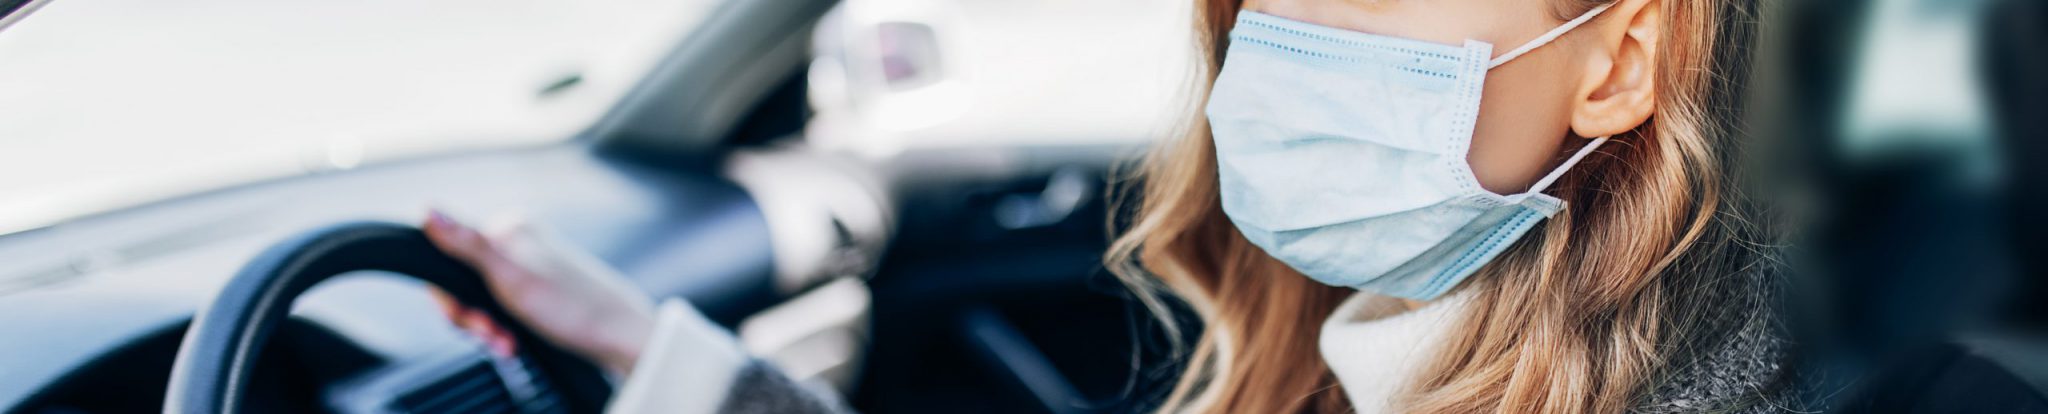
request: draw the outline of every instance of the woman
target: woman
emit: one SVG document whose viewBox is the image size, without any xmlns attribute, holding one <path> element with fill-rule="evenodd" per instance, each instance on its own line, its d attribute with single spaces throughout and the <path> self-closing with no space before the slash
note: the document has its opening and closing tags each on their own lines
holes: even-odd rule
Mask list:
<svg viewBox="0 0 2048 414">
<path fill-rule="evenodd" d="M 1753 23 L 1750 0 L 1205 0 L 1197 10 L 1204 57 L 1201 110 L 1183 139 L 1163 144 L 1146 165 L 1137 213 L 1106 259 L 1160 315 L 1179 300 L 1205 323 L 1181 379 L 1159 411 L 1240 412 L 1615 412 L 1772 411 L 1792 402 L 1780 364 L 1785 344 L 1770 310 L 1776 276 L 1747 204 L 1734 189 L 1737 108 Z M 645 299 L 618 287 L 604 267 L 521 231 L 485 237 L 437 216 L 426 229 L 442 247 L 484 270 L 503 300 L 536 329 L 627 377 L 615 410 L 745 410 L 749 404 L 798 404 L 767 409 L 838 410 L 831 399 L 801 392 L 738 352 L 727 336 L 673 300 L 657 316 Z M 469 312 L 451 308 L 453 317 L 489 338 L 503 338 Z"/>
</svg>

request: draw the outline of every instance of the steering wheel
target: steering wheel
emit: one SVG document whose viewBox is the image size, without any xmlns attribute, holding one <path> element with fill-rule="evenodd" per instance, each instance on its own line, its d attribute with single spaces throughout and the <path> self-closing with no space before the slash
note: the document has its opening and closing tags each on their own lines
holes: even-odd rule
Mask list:
<svg viewBox="0 0 2048 414">
<path fill-rule="evenodd" d="M 242 404 L 254 367 L 271 333 L 285 322 L 294 300 L 310 288 L 331 277 L 355 271 L 374 270 L 407 275 L 437 286 L 465 305 L 483 311 L 513 335 L 530 370 L 553 385 L 562 408 L 569 412 L 600 412 L 612 389 L 597 366 L 548 343 L 512 318 L 492 297 L 479 273 L 441 252 L 416 228 L 392 223 L 362 222 L 337 225 L 303 234 L 262 252 L 229 281 L 212 304 L 198 313 L 186 333 L 174 362 L 164 408 L 166 413 L 232 413 L 246 411 Z"/>
</svg>

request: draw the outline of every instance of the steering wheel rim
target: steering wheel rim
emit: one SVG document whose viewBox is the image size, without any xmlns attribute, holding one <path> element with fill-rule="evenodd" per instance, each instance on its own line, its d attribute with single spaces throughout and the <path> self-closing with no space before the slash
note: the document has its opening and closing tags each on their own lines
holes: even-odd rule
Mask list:
<svg viewBox="0 0 2048 414">
<path fill-rule="evenodd" d="M 409 276 L 437 286 L 465 305 L 483 311 L 511 333 L 536 375 L 549 379 L 569 412 L 600 412 L 612 389 L 597 366 L 548 343 L 519 323 L 491 296 L 480 274 L 439 250 L 416 228 L 392 223 L 357 222 L 336 225 L 305 233 L 268 249 L 244 266 L 208 306 L 198 312 L 183 339 L 174 362 L 164 406 L 165 413 L 239 413 L 254 367 L 270 335 L 288 318 L 294 299 L 321 282 L 342 274 L 365 270 L 384 271 Z"/>
</svg>

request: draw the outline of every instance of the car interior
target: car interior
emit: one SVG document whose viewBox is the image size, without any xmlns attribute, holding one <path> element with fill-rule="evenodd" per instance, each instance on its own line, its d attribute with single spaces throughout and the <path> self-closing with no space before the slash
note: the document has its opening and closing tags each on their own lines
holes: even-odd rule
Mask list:
<svg viewBox="0 0 2048 414">
<path fill-rule="evenodd" d="M 794 376 L 841 388 L 856 407 L 873 411 L 1017 410 L 1038 407 L 1060 411 L 1129 410 L 1133 394 L 1170 380 L 1174 372 L 1154 368 L 1146 379 L 1125 376 L 1134 365 L 1154 366 L 1166 350 L 1139 347 L 1145 317 L 1100 267 L 1107 232 L 1105 193 L 1114 161 L 1138 152 L 1136 135 L 1123 143 L 951 145 L 862 158 L 805 141 L 819 66 L 862 66 L 880 59 L 874 52 L 813 43 L 836 1 L 722 2 L 594 125 L 561 143 L 435 155 L 205 191 L 10 234 L 0 239 L 7 274 L 0 319 L 9 353 L 0 364 L 0 408 L 22 413 L 177 411 L 322 412 L 589 412 L 601 407 L 611 385 L 581 362 L 529 346 L 516 358 L 493 358 L 436 315 L 422 288 L 426 280 L 445 289 L 476 281 L 403 230 L 429 205 L 482 215 L 516 210 L 543 222 L 630 276 L 653 297 L 683 297 Z M 926 79 L 896 79 L 875 96 L 948 80 L 929 72 Z M 908 16 L 888 23 L 889 30 L 928 30 L 937 25 Z M 833 30 L 875 30 L 828 22 Z M 858 124 L 835 133 L 861 134 Z"/>
<path fill-rule="evenodd" d="M 189 192 L 0 234 L 0 413 L 237 412 L 600 412 L 616 380 L 508 322 L 527 345 L 514 357 L 493 356 L 439 315 L 425 287 L 437 286 L 507 322 L 474 273 L 431 248 L 414 227 L 429 206 L 479 218 L 517 213 L 547 225 L 627 275 L 652 298 L 682 297 L 791 377 L 835 390 L 864 412 L 1133 412 L 1152 408 L 1179 376 L 1181 351 L 1102 262 L 1113 228 L 1129 211 L 1117 196 L 1145 143 L 1173 131 L 1186 52 L 1165 52 L 1188 13 L 1171 1 L 1057 2 L 1034 10 L 998 1 L 785 0 L 716 2 L 593 122 L 561 140 L 433 153 Z M 1832 412 L 2048 412 L 2048 356 L 2035 333 L 2048 326 L 2048 264 L 2037 254 L 2044 176 L 2032 159 L 2045 141 L 2023 114 L 2042 114 L 2044 12 L 2039 2 L 2020 1 L 1800 0 L 1767 11 L 1766 48 L 1758 52 L 1757 132 L 1780 138 L 1800 183 L 1777 183 L 1815 204 L 1810 246 L 1786 257 L 1813 276 L 1798 294 L 1818 373 L 1814 386 L 1843 388 Z M 1991 116 L 1959 124 L 1901 115 L 1944 111 L 1941 102 L 1868 98 L 1922 72 L 1859 71 L 1923 57 L 1889 57 L 1855 45 L 1954 29 L 2000 42 L 1970 42 L 1965 71 L 1982 70 L 2002 88 L 1984 88 Z M 1949 25 L 1884 34 L 1894 13 L 1952 15 Z M 0 0 L 0 36 L 38 7 L 70 0 Z M 1137 38 L 1136 47 L 1071 50 L 1062 45 L 1105 34 Z M 1984 180 L 1979 164 L 2004 164 L 2004 180 Z M 1029 24 L 983 21 L 1023 15 Z M 1828 121 L 1794 122 L 1801 113 Z"/>
</svg>

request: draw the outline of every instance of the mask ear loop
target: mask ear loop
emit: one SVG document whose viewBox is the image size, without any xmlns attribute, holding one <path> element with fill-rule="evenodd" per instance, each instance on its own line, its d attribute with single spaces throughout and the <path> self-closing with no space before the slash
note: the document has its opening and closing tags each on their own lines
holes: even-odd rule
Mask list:
<svg viewBox="0 0 2048 414">
<path fill-rule="evenodd" d="M 1610 8 L 1614 3 L 1609 3 L 1598 6 L 1582 15 L 1555 28 L 1492 60 L 1487 69 L 1499 66 L 1536 48 L 1551 42 L 1573 29 L 1589 21 Z"/>
<path fill-rule="evenodd" d="M 1604 136 L 1594 139 L 1566 160 L 1557 168 L 1542 178 L 1529 189 L 1526 193 L 1539 193 L 1552 184 L 1573 166 L 1601 145 L 1609 141 L 1609 136 Z"/>
</svg>

